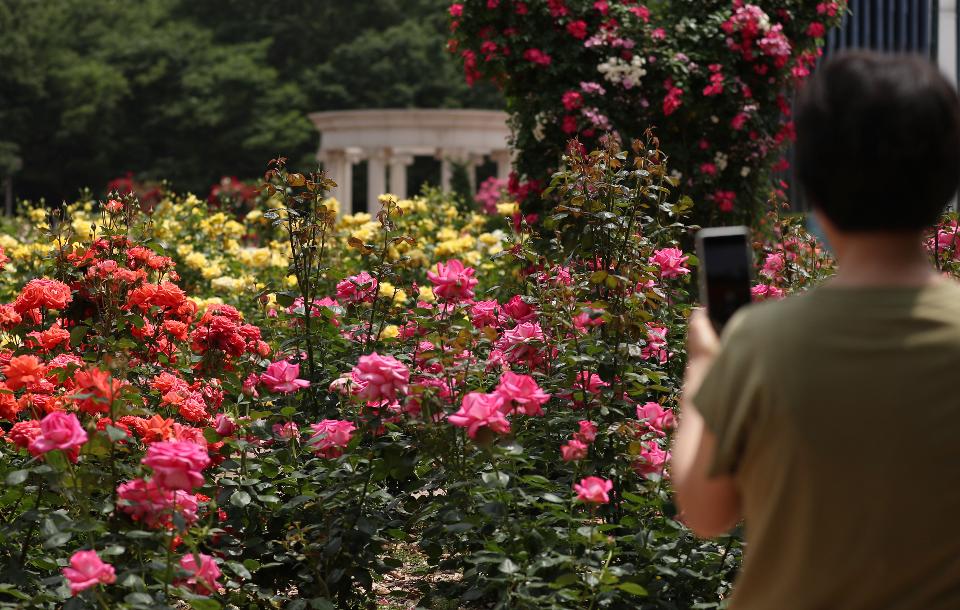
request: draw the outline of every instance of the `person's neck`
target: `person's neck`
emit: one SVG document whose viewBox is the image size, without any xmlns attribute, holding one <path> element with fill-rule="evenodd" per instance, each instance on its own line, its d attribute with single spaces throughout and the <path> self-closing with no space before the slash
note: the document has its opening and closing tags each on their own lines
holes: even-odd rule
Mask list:
<svg viewBox="0 0 960 610">
<path fill-rule="evenodd" d="M 922 244 L 920 234 L 878 233 L 871 232 L 860 234 L 846 234 L 837 248 L 838 272 L 829 284 L 836 286 L 859 287 L 899 287 L 922 286 L 938 281 L 939 277 L 931 264 Z"/>
</svg>

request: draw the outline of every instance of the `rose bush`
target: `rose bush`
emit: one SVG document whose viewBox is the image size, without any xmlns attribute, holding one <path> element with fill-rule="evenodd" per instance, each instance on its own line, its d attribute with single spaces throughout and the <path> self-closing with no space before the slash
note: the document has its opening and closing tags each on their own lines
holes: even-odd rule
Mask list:
<svg viewBox="0 0 960 610">
<path fill-rule="evenodd" d="M 293 173 L 275 159 L 254 209 L 238 220 L 188 197 L 165 199 L 148 209 L 129 196 L 69 206 L 63 218 L 33 215 L 8 238 L 0 311 L 0 478 L 0 607 L 213 608 L 360 608 L 379 604 L 516 608 L 587 607 L 720 607 L 741 556 L 738 537 L 699 542 L 684 528 L 671 501 L 665 469 L 684 355 L 682 343 L 696 258 L 684 250 L 690 201 L 670 196 L 672 180 L 657 142 L 650 137 L 624 152 L 613 141 L 591 154 L 573 144 L 550 186 L 559 204 L 535 233 L 510 202 L 500 202 L 497 215 L 457 215 L 455 206 L 434 193 L 409 201 L 384 195 L 378 216 L 337 218 L 324 175 Z M 757 235 L 758 299 L 802 288 L 830 271 L 828 259 L 795 221 L 773 210 Z M 189 258 L 199 253 L 222 273 L 251 274 L 241 289 L 224 294 Z M 957 263 L 954 217 L 930 240 L 945 268 Z M 407 582 L 403 591 L 391 591 L 388 582 Z"/>
<path fill-rule="evenodd" d="M 816 63 L 827 30 L 839 23 L 846 1 L 798 2 L 783 0 L 675 0 L 643 3 L 636 0 L 458 0 L 450 6 L 452 36 L 448 48 L 461 58 L 468 84 L 484 78 L 498 84 L 507 99 L 518 157 L 510 191 L 534 211 L 540 204 L 537 196 L 557 166 L 567 140 L 575 136 L 591 148 L 610 130 L 628 140 L 655 126 L 666 144 L 681 191 L 697 203 L 695 220 L 731 222 L 760 215 L 768 193 L 775 189 L 770 170 L 785 168 L 780 153 L 793 136 L 790 95 Z"/>
</svg>

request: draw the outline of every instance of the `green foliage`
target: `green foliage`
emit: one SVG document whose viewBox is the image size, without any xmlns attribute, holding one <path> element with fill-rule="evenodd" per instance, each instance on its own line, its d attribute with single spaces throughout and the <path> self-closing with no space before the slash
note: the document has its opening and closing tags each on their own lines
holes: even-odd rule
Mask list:
<svg viewBox="0 0 960 610">
<path fill-rule="evenodd" d="M 298 163 L 306 163 L 316 148 L 317 134 L 306 117 L 309 112 L 336 108 L 496 106 L 501 103 L 491 87 L 470 91 L 457 76 L 453 61 L 445 52 L 444 2 L 440 0 L 288 3 L 284 2 L 157 0 L 118 2 L 111 0 L 9 0 L 0 5 L 0 146 L 0 176 L 10 173 L 12 149 L 25 161 L 14 182 L 18 197 L 72 200 L 78 183 L 100 188 L 129 171 L 145 179 L 170 179 L 177 188 L 204 194 L 222 175 L 259 176 L 264 159 L 286 149 Z"/>
</svg>

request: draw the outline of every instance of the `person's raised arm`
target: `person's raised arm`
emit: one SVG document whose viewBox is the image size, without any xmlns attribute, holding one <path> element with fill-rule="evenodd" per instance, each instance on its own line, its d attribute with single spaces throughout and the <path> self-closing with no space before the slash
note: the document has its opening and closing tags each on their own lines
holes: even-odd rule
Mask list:
<svg viewBox="0 0 960 610">
<path fill-rule="evenodd" d="M 687 341 L 687 353 L 688 361 L 681 395 L 679 424 L 673 449 L 670 472 L 676 502 L 680 510 L 680 518 L 697 536 L 712 537 L 726 533 L 739 521 L 741 513 L 739 493 L 733 477 L 729 475 L 709 476 L 709 470 L 714 458 L 717 442 L 715 435 L 706 427 L 704 420 L 692 401 L 719 350 L 719 340 L 704 310 L 697 310 L 690 316 Z"/>
</svg>

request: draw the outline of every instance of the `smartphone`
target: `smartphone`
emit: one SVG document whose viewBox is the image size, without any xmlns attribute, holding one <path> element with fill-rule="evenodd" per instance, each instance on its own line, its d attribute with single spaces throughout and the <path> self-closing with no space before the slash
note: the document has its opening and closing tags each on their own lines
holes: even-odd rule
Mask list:
<svg viewBox="0 0 960 610">
<path fill-rule="evenodd" d="M 750 248 L 750 232 L 748 227 L 741 226 L 701 229 L 696 235 L 696 247 L 699 265 L 700 296 L 706 307 L 708 315 L 719 333 L 725 325 L 739 308 L 751 302 L 752 252 Z"/>
</svg>

